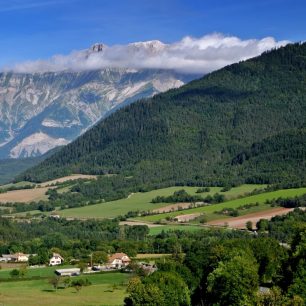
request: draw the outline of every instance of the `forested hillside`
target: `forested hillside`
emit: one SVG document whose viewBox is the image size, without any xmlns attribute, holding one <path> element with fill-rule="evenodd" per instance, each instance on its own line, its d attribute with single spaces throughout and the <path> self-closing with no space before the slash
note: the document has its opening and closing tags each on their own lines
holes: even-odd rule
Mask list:
<svg viewBox="0 0 306 306">
<path fill-rule="evenodd" d="M 250 182 L 271 183 L 305 179 L 306 125 L 306 43 L 291 45 L 265 53 L 259 57 L 226 67 L 182 87 L 133 104 L 111 115 L 75 141 L 18 178 L 34 181 L 42 181 L 73 173 L 87 173 L 96 174 L 119 173 L 127 177 L 132 176 L 142 183 L 150 186 L 157 183 L 171 184 L 204 182 L 208 184 L 217 184 Z"/>
</svg>

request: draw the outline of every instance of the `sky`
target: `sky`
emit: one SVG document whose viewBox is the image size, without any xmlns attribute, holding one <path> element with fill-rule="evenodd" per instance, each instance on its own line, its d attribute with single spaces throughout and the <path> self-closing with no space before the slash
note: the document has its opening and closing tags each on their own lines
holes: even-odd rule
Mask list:
<svg viewBox="0 0 306 306">
<path fill-rule="evenodd" d="M 153 40 L 159 40 L 167 44 L 183 43 L 186 37 L 200 41 L 203 47 L 203 37 L 222 37 L 216 42 L 220 46 L 220 40 L 230 36 L 242 42 L 240 46 L 254 41 L 259 43 L 267 37 L 272 37 L 276 42 L 270 46 L 276 46 L 283 41 L 306 41 L 306 0 L 106 0 L 0 0 L 0 66 L 12 66 L 17 63 L 47 59 L 57 54 L 66 55 L 75 50 L 85 49 L 97 42 L 101 42 L 107 45 L 125 45 L 131 42 Z M 243 52 L 242 58 L 247 57 Z"/>
</svg>

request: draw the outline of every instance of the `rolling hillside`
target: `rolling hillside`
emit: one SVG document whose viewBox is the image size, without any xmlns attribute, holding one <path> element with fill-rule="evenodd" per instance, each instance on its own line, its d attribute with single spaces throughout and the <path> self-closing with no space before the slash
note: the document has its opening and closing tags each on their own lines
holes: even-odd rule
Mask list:
<svg viewBox="0 0 306 306">
<path fill-rule="evenodd" d="M 156 184 L 194 184 L 199 183 L 215 185 L 249 182 L 258 183 L 271 183 L 305 179 L 305 163 L 304 158 L 306 150 L 305 132 L 306 120 L 306 43 L 291 45 L 265 53 L 256 58 L 226 67 L 181 87 L 131 105 L 112 114 L 82 136 L 37 166 L 24 173 L 19 178 L 38 182 L 74 173 L 96 174 L 119 173 L 127 177 L 133 176 L 141 184 L 149 186 Z"/>
</svg>

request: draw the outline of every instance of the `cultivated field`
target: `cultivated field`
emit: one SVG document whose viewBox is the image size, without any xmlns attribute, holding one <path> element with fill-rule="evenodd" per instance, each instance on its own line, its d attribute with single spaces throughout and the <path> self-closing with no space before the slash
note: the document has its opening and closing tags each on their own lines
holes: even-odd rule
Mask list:
<svg viewBox="0 0 306 306">
<path fill-rule="evenodd" d="M 275 199 L 281 197 L 291 197 L 298 196 L 302 195 L 306 193 L 306 188 L 299 188 L 295 189 L 287 189 L 264 193 L 260 194 L 228 201 L 219 204 L 215 204 L 207 206 L 190 209 L 182 211 L 173 212 L 141 217 L 133 218 L 143 222 L 155 222 L 163 220 L 167 217 L 173 218 L 180 215 L 184 215 L 197 213 L 201 213 L 205 214 L 207 221 L 210 221 L 220 219 L 220 215 L 213 213 L 216 211 L 220 211 L 225 208 L 232 208 L 234 209 L 247 204 L 259 202 L 259 206 L 251 208 L 248 212 L 248 210 L 240 211 L 245 214 L 251 211 L 252 212 L 262 211 L 271 209 L 270 205 L 264 204 L 266 200 L 270 200 Z M 226 216 L 223 217 L 226 218 Z"/>
<path fill-rule="evenodd" d="M 128 198 L 84 207 L 79 208 L 75 208 L 58 211 L 59 215 L 64 217 L 81 218 L 112 218 L 120 215 L 124 215 L 130 211 L 146 211 L 168 206 L 170 203 L 162 203 L 154 204 L 150 201 L 157 196 L 168 196 L 179 190 L 184 189 L 190 194 L 195 195 L 198 187 L 185 187 L 181 186 L 179 187 L 172 187 L 150 191 L 150 192 L 132 194 Z M 230 191 L 222 193 L 229 199 L 234 197 L 241 196 L 256 189 L 266 187 L 262 185 L 243 185 L 236 188 L 232 188 Z M 212 195 L 221 191 L 222 188 L 218 187 L 212 187 L 210 192 L 200 194 L 204 196 L 209 194 Z"/>
<path fill-rule="evenodd" d="M 0 194 L 0 201 L 1 203 L 14 202 L 27 202 L 43 200 L 47 200 L 48 197 L 45 194 L 50 187 L 45 187 L 43 188 L 26 189 L 20 190 L 8 191 L 8 192 Z"/>
<path fill-rule="evenodd" d="M 287 214 L 294 209 L 286 208 L 279 207 L 277 208 L 273 208 L 266 211 L 259 212 L 236 217 L 227 218 L 222 220 L 216 220 L 208 222 L 207 224 L 219 226 L 228 226 L 228 227 L 241 229 L 246 228 L 246 222 L 251 221 L 255 230 L 256 226 L 256 223 L 261 219 L 266 219 L 270 220 L 274 216 Z"/>
<path fill-rule="evenodd" d="M 73 175 L 64 177 L 54 180 L 45 182 L 41 184 L 33 184 L 29 182 L 21 182 L 14 184 L 7 184 L 0 187 L 3 189 L 11 187 L 21 188 L 27 185 L 36 185 L 36 188 L 30 189 L 24 189 L 9 191 L 5 193 L 0 193 L 0 203 L 13 202 L 27 202 L 43 200 L 47 200 L 49 198 L 45 194 L 49 188 L 55 188 L 50 186 L 57 183 L 61 183 L 67 181 L 71 181 L 79 179 L 97 179 L 97 176 L 91 175 L 87 175 L 77 174 Z M 64 187 L 60 192 L 68 191 L 70 187 Z"/>
<path fill-rule="evenodd" d="M 48 281 L 48 279 L 28 280 L 20 280 L 5 282 L 0 282 L 0 305 L 11 306 L 52 306 L 57 305 L 66 306 L 111 305 L 122 305 L 126 292 L 126 285 L 128 281 L 129 275 L 121 273 L 109 273 L 105 274 L 85 275 L 78 278 L 86 278 L 93 284 L 82 288 L 78 293 L 75 288 L 58 289 L 55 291 Z M 74 276 L 72 279 L 76 279 Z"/>
</svg>

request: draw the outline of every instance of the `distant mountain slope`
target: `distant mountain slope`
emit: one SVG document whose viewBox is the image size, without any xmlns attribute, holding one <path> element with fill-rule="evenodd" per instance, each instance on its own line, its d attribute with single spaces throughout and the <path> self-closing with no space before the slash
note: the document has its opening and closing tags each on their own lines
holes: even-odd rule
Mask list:
<svg viewBox="0 0 306 306">
<path fill-rule="evenodd" d="M 144 184 L 169 183 L 207 182 L 214 183 L 230 181 L 244 181 L 275 182 L 298 177 L 302 173 L 305 178 L 305 162 L 301 163 L 301 154 L 305 152 L 306 102 L 306 44 L 293 44 L 264 54 L 259 57 L 227 67 L 181 87 L 131 105 L 112 114 L 76 140 L 42 163 L 25 173 L 20 179 L 40 181 L 72 173 L 121 173 L 125 175 L 138 177 Z M 239 156 L 246 150 L 252 150 L 252 145 L 262 142 L 262 149 L 267 141 L 274 150 L 260 150 L 257 158 L 252 152 L 248 161 L 239 163 Z M 302 147 L 300 153 L 295 154 L 296 143 Z M 290 167 L 282 167 L 288 160 L 290 156 Z M 295 141 L 288 146 L 293 134 Z M 279 154 L 285 148 L 286 154 Z M 272 158 L 275 153 L 277 158 Z"/>
<path fill-rule="evenodd" d="M 150 97 L 157 93 L 180 86 L 196 77 L 191 75 L 182 75 L 170 70 L 114 68 L 104 68 L 106 69 L 78 72 L 69 71 L 57 72 L 31 73 L 14 73 L 10 72 L 0 73 L 0 158 L 13 158 L 35 156 L 41 155 L 53 147 L 69 143 L 95 123 L 107 112 L 121 104 L 128 104 L 144 97 Z M 80 56 L 86 57 L 89 53 L 100 52 L 99 45 L 94 45 L 91 49 L 83 51 Z"/>
<path fill-rule="evenodd" d="M 15 159 L 0 159 L 0 184 L 5 184 L 11 182 L 16 176 L 30 168 L 33 167 L 52 155 L 53 154 L 58 150 L 61 148 L 57 147 L 40 156 L 34 157 Z"/>
</svg>

